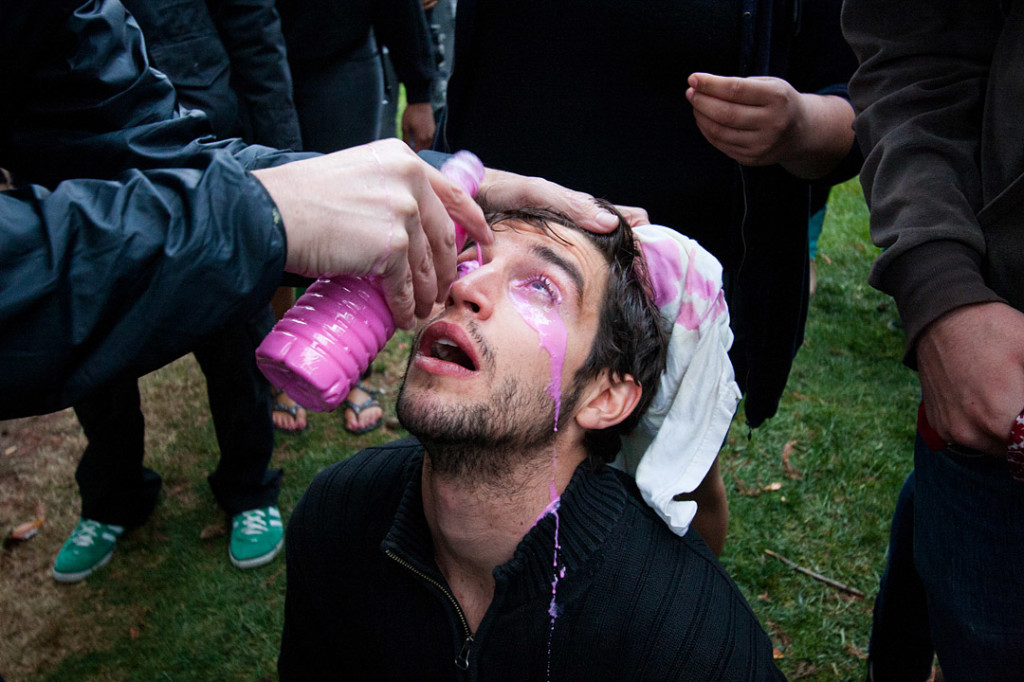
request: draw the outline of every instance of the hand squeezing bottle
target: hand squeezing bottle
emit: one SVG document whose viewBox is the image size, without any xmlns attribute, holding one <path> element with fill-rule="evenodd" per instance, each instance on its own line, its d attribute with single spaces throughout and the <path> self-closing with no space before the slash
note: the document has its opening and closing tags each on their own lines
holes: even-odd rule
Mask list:
<svg viewBox="0 0 1024 682">
<path fill-rule="evenodd" d="M 275 326 L 256 350 L 257 364 L 271 384 L 286 391 L 297 403 L 310 410 L 322 412 L 337 408 L 397 328 L 382 291 L 375 277 L 340 275 L 315 281 Z M 471 152 L 459 151 L 441 166 L 441 172 L 473 197 L 482 182 L 485 167 Z M 455 224 L 457 249 L 461 249 L 467 237 L 463 228 Z"/>
</svg>

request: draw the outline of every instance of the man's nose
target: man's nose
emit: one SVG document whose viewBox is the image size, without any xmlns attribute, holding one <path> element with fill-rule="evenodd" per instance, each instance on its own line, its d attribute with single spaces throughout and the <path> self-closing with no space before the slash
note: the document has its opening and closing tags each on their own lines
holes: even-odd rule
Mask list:
<svg viewBox="0 0 1024 682">
<path fill-rule="evenodd" d="M 478 318 L 485 319 L 493 312 L 494 300 L 499 284 L 499 278 L 496 269 L 489 263 L 463 275 L 453 283 L 450 289 L 447 303 L 448 307 L 461 307 L 465 308 Z"/>
</svg>

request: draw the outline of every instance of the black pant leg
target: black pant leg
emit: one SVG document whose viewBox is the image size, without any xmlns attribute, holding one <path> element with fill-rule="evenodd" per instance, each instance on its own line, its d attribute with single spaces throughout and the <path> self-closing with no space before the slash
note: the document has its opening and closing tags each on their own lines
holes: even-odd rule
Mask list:
<svg viewBox="0 0 1024 682">
<path fill-rule="evenodd" d="M 152 512 L 156 504 L 161 484 L 160 476 L 154 471 L 143 466 L 144 450 L 144 425 L 137 380 L 131 377 L 98 390 L 73 407 L 88 440 L 88 444 L 76 470 L 76 478 L 82 498 L 82 517 L 102 522 L 131 528 L 141 525 Z"/>
<path fill-rule="evenodd" d="M 255 360 L 255 349 L 272 327 L 274 320 L 272 310 L 268 307 L 248 322 L 227 325 L 209 336 L 193 350 L 206 378 L 209 401 L 220 451 L 219 465 L 207 479 L 219 504 L 230 517 L 245 510 L 276 504 L 280 488 L 281 469 L 268 469 L 274 446 L 270 385 L 259 370 Z"/>
</svg>

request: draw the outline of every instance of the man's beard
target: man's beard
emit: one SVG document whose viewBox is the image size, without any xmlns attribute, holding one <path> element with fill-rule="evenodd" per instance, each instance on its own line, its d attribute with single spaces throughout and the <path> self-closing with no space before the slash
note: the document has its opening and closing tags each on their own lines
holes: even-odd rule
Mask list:
<svg viewBox="0 0 1024 682">
<path fill-rule="evenodd" d="M 554 426 L 555 406 L 547 387 L 534 391 L 524 388 L 514 377 L 508 376 L 492 391 L 490 401 L 470 403 L 444 402 L 433 399 L 429 387 L 419 389 L 420 401 L 409 395 L 404 381 L 398 397 L 397 414 L 402 425 L 420 440 L 429 455 L 431 467 L 434 473 L 473 482 L 503 483 L 513 481 L 516 473 L 529 466 L 549 464 L 556 433 Z M 567 422 L 579 398 L 580 391 L 575 385 L 563 398 L 560 410 L 559 427 Z"/>
</svg>

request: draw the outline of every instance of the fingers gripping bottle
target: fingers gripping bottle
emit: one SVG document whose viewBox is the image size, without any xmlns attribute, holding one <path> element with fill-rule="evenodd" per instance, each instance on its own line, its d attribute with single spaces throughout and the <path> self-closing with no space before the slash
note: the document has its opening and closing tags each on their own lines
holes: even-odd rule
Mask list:
<svg viewBox="0 0 1024 682">
<path fill-rule="evenodd" d="M 341 275 L 314 281 L 256 349 L 257 364 L 272 385 L 284 390 L 303 407 L 315 411 L 329 411 L 338 407 L 395 331 L 396 327 L 382 290 L 375 278 Z M 475 195 L 483 179 L 484 167 L 476 156 L 466 151 L 459 151 L 441 166 L 441 172 L 471 196 Z M 455 224 L 457 249 L 461 249 L 467 237 L 463 228 Z"/>
</svg>

